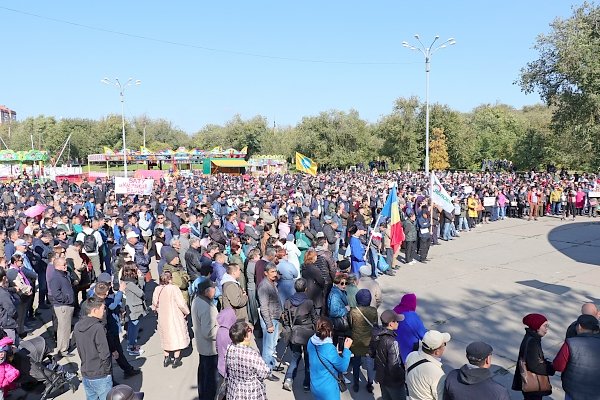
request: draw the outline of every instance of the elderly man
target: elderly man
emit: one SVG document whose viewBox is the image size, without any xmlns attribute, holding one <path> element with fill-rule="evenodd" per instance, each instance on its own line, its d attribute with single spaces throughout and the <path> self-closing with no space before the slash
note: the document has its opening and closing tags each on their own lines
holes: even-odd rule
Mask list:
<svg viewBox="0 0 600 400">
<path fill-rule="evenodd" d="M 151 279 L 149 267 L 150 263 L 150 257 L 148 253 L 148 249 L 139 241 L 139 235 L 133 231 L 129 231 L 126 235 L 126 239 L 127 243 L 124 247 L 124 251 L 128 253 L 131 257 L 140 271 L 145 277 L 146 283 Z"/>
<path fill-rule="evenodd" d="M 449 333 L 444 333 L 434 330 L 430 330 L 424 336 L 419 350 L 411 352 L 407 357 L 405 365 L 406 367 L 406 382 L 410 398 L 413 400 L 442 400 L 445 381 L 445 374 L 442 368 L 441 358 L 451 337 Z"/>
<path fill-rule="evenodd" d="M 200 271 L 202 264 L 201 257 L 202 259 L 201 247 L 200 242 L 200 238 L 196 237 L 192 237 L 189 241 L 189 248 L 184 255 L 186 268 L 191 280 L 193 281 L 200 275 Z"/>
<path fill-rule="evenodd" d="M 597 320 L 600 316 L 600 313 L 596 305 L 590 302 L 587 302 L 582 305 L 581 310 L 581 315 L 589 315 L 594 316 Z M 566 334 L 566 339 L 577 336 L 577 319 L 568 328 Z"/>
<path fill-rule="evenodd" d="M 198 295 L 192 301 L 191 313 L 196 344 L 196 348 L 199 353 L 199 362 L 197 376 L 198 398 L 201 400 L 211 400 L 215 398 L 217 377 L 216 373 L 218 359 L 216 347 L 216 338 L 219 327 L 217 320 L 217 316 L 218 312 L 213 300 L 216 293 L 215 283 L 209 280 L 204 280 L 198 287 Z"/>
<path fill-rule="evenodd" d="M 50 278 L 49 287 L 51 293 L 50 300 L 56 316 L 57 325 L 56 329 L 57 335 L 57 340 L 56 351 L 57 355 L 70 357 L 75 354 L 68 353 L 69 347 L 69 342 L 71 331 L 71 325 L 74 309 L 73 305 L 74 301 L 74 292 L 68 276 L 67 269 L 66 259 L 62 257 L 54 258 L 54 272 Z"/>
<path fill-rule="evenodd" d="M 262 353 L 262 357 L 269 367 L 271 371 L 279 372 L 283 370 L 282 366 L 276 367 L 276 361 L 274 355 L 276 351 L 276 346 L 279 335 L 280 317 L 282 313 L 282 306 L 280 302 L 276 284 L 277 276 L 277 266 L 272 262 L 268 262 L 264 268 L 264 278 L 257 287 L 257 294 L 260 310 L 260 322 L 263 334 Z M 273 381 L 279 381 L 279 378 L 270 373 L 266 379 Z"/>
</svg>

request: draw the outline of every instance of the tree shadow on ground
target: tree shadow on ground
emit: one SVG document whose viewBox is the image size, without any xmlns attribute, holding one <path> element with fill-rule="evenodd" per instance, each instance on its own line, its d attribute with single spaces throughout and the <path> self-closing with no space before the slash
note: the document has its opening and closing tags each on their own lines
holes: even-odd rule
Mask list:
<svg viewBox="0 0 600 400">
<path fill-rule="evenodd" d="M 595 265 L 600 265 L 600 222 L 593 220 L 589 221 L 587 217 L 582 217 L 585 222 L 576 222 L 556 227 L 551 230 L 547 236 L 548 240 L 556 250 L 578 262 Z"/>
</svg>

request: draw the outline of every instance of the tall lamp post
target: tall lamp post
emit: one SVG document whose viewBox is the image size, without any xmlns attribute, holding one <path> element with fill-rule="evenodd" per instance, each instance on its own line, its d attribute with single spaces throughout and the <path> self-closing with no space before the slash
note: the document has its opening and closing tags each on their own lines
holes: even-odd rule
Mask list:
<svg viewBox="0 0 600 400">
<path fill-rule="evenodd" d="M 429 83 L 430 63 L 431 55 L 438 50 L 446 47 L 450 45 L 454 45 L 456 42 L 454 38 L 450 38 L 438 46 L 434 48 L 435 43 L 439 39 L 439 35 L 436 35 L 429 47 L 426 47 L 420 39 L 419 35 L 415 33 L 414 37 L 418 40 L 420 46 L 415 46 L 410 44 L 406 41 L 402 41 L 402 46 L 412 50 L 418 50 L 424 55 L 425 59 L 426 85 L 426 137 L 425 160 L 425 171 L 428 176 L 429 172 Z"/>
<path fill-rule="evenodd" d="M 115 78 L 114 81 L 107 78 L 103 78 L 101 82 L 108 85 L 113 85 L 118 87 L 120 96 L 122 116 L 122 134 L 123 150 L 124 172 L 125 177 L 129 176 L 128 175 L 127 167 L 126 150 L 126 136 L 125 129 L 124 106 L 124 95 L 125 89 L 129 86 L 138 85 L 142 84 L 140 80 L 134 80 L 133 78 L 129 78 L 125 84 L 121 83 L 118 78 Z"/>
</svg>

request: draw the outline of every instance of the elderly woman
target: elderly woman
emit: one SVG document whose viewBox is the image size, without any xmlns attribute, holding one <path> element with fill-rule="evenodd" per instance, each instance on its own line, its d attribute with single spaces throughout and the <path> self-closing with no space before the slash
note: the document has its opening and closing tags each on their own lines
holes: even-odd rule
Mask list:
<svg viewBox="0 0 600 400">
<path fill-rule="evenodd" d="M 351 328 L 351 335 L 353 343 L 350 349 L 353 355 L 352 359 L 353 379 L 353 392 L 359 392 L 359 386 L 360 368 L 362 364 L 367 372 L 367 383 L 366 388 L 369 393 L 373 392 L 373 383 L 375 376 L 374 361 L 369 355 L 369 348 L 374 327 L 378 325 L 378 320 L 377 309 L 371 306 L 371 292 L 367 289 L 360 289 L 355 296 L 357 307 L 351 309 L 349 315 L 349 320 Z"/>
<path fill-rule="evenodd" d="M 331 322 L 328 318 L 322 317 L 317 321 L 316 332 L 309 340 L 307 346 L 310 363 L 311 390 L 315 399 L 320 400 L 340 400 L 340 392 L 338 384 L 338 376 L 347 370 L 350 362 L 351 354 L 350 348 L 353 342 L 351 338 L 346 338 L 343 345 L 343 350 L 341 356 L 332 341 L 333 327 Z"/>
<path fill-rule="evenodd" d="M 226 400 L 258 400 L 267 399 L 264 381 L 270 374 L 270 369 L 261 356 L 252 346 L 254 342 L 253 335 L 253 329 L 251 325 L 244 321 L 238 321 L 229 329 L 229 335 L 232 343 L 227 349 L 225 354 L 227 382 L 228 383 Z"/>
<path fill-rule="evenodd" d="M 172 276 L 170 272 L 166 271 L 160 276 L 160 285 L 154 290 L 152 302 L 153 309 L 158 313 L 158 330 L 161 343 L 161 347 L 164 353 L 164 368 L 172 364 L 172 368 L 176 368 L 182 365 L 180 351 L 189 346 L 190 342 L 187 326 L 186 318 L 190 311 L 184 299 L 180 289 L 172 283 Z"/>
<path fill-rule="evenodd" d="M 526 327 L 524 336 L 519 349 L 518 360 L 524 359 L 528 370 L 539 376 L 553 376 L 555 371 L 551 362 L 545 359 L 542 347 L 541 340 L 548 332 L 549 322 L 543 314 L 527 314 L 523 319 L 523 323 Z M 548 384 L 548 390 L 533 392 L 523 392 L 523 396 L 525 400 L 540 400 L 545 396 L 551 395 L 552 391 L 550 384 Z M 517 363 L 513 382 L 512 389 L 518 391 L 522 391 L 522 382 L 521 377 L 520 364 Z"/>
<path fill-rule="evenodd" d="M 348 315 L 350 308 L 345 290 L 347 282 L 347 275 L 339 272 L 334 279 L 334 284 L 329 294 L 327 306 L 328 310 L 328 314 L 332 321 L 334 329 L 334 338 L 336 338 L 349 335 L 350 327 L 348 321 Z"/>
<path fill-rule="evenodd" d="M 124 266 L 121 280 L 125 283 L 126 311 L 126 317 L 128 322 L 127 327 L 127 337 L 128 343 L 127 350 L 130 356 L 140 356 L 144 351 L 137 344 L 137 340 L 139 329 L 140 319 L 147 314 L 143 288 L 143 277 L 133 261 L 127 261 Z"/>
</svg>

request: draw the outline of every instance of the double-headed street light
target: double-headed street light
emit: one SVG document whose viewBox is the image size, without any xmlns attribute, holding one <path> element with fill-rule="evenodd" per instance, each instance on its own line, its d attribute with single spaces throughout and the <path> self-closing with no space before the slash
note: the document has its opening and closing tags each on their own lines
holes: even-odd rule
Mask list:
<svg viewBox="0 0 600 400">
<path fill-rule="evenodd" d="M 114 81 L 107 78 L 103 78 L 101 82 L 108 85 L 112 85 L 117 86 L 119 90 L 122 112 L 122 134 L 123 150 L 124 170 L 124 174 L 127 178 L 127 171 L 126 138 L 125 128 L 124 107 L 124 95 L 125 89 L 129 86 L 138 85 L 142 84 L 140 80 L 134 80 L 133 78 L 129 78 L 125 84 L 121 83 L 118 78 L 115 78 Z"/>
<path fill-rule="evenodd" d="M 413 35 L 418 41 L 420 46 L 414 46 L 405 41 L 402 42 L 402 46 L 412 50 L 419 50 L 425 57 L 426 85 L 426 136 L 425 159 L 425 171 L 428 176 L 429 172 L 429 83 L 430 61 L 432 54 L 438 50 L 446 47 L 450 45 L 454 45 L 456 42 L 454 38 L 450 38 L 438 46 L 434 48 L 435 43 L 440 38 L 437 34 L 431 44 L 427 48 L 422 42 L 418 34 Z"/>
</svg>

